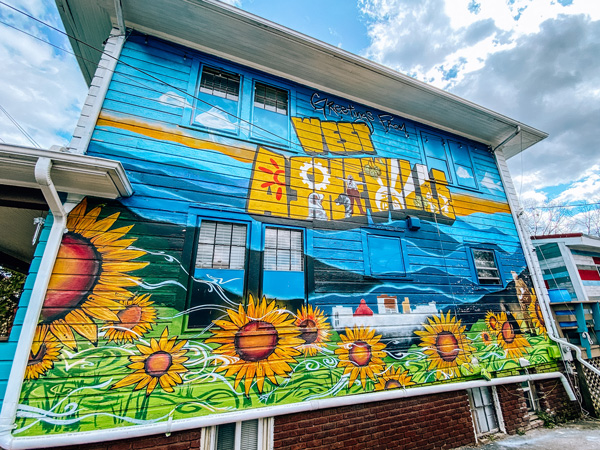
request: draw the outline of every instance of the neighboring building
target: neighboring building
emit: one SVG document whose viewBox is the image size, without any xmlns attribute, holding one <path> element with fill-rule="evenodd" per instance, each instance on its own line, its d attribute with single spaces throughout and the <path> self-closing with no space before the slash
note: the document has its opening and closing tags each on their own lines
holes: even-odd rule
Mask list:
<svg viewBox="0 0 600 450">
<path fill-rule="evenodd" d="M 1 445 L 18 448 L 106 442 L 101 448 L 261 448 L 352 448 L 401 446 L 408 448 L 452 447 L 475 442 L 478 435 L 498 430 L 511 433 L 528 427 L 532 412 L 540 408 L 567 414 L 578 410 L 564 375 L 558 347 L 548 338 L 540 297 L 546 294 L 536 264 L 513 214 L 516 199 L 505 161 L 547 136 L 540 131 L 351 54 L 220 3 L 209 1 L 57 0 L 74 48 L 86 57 L 79 62 L 91 90 L 67 154 L 118 161 L 124 168 L 134 194 L 110 201 L 92 192 L 68 196 L 69 214 L 64 233 L 40 240 L 32 265 L 49 264 L 53 272 L 43 286 L 26 291 L 22 304 L 28 306 L 2 411 Z M 102 59 L 81 42 L 97 47 L 107 41 Z M 33 269 L 27 283 L 42 283 Z"/>
</svg>

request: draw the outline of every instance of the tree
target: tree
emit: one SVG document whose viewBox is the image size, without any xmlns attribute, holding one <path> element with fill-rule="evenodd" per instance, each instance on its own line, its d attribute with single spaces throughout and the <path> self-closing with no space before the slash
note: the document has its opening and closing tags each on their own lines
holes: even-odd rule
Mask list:
<svg viewBox="0 0 600 450">
<path fill-rule="evenodd" d="M 544 203 L 532 200 L 526 200 L 522 202 L 523 210 L 520 218 L 522 223 L 531 236 L 541 235 L 546 235 L 566 233 L 573 231 L 570 225 L 571 212 L 565 207 L 554 202 Z"/>
<path fill-rule="evenodd" d="M 0 337 L 9 337 L 20 296 L 22 292 L 26 275 L 0 266 Z"/>
<path fill-rule="evenodd" d="M 596 199 L 585 203 L 585 205 L 576 209 L 572 218 L 572 221 L 576 228 L 583 233 L 588 235 L 600 237 L 600 199 Z"/>
</svg>

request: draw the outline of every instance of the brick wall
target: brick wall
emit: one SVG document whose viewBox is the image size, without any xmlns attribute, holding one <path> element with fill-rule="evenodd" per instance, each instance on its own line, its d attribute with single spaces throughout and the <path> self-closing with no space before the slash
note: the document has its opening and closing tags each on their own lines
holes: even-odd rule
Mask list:
<svg viewBox="0 0 600 450">
<path fill-rule="evenodd" d="M 65 447 L 61 447 L 61 450 L 178 450 L 199 449 L 201 431 L 198 429 L 189 431 L 176 432 L 167 437 L 164 434 L 109 442 Z"/>
<path fill-rule="evenodd" d="M 497 390 L 507 434 L 515 434 L 519 430 L 525 430 L 529 425 L 527 406 L 523 390 L 518 383 L 497 386 Z"/>
<path fill-rule="evenodd" d="M 468 398 L 466 391 L 457 392 L 343 407 L 276 417 L 274 429 L 274 448 L 278 450 L 322 449 L 342 449 L 346 450 L 359 449 L 381 450 L 394 448 L 428 450 L 437 450 L 450 449 L 475 442 L 474 434 Z"/>
<path fill-rule="evenodd" d="M 573 419 L 581 416 L 581 410 L 578 401 L 570 401 L 561 381 L 557 379 L 555 380 L 546 380 L 535 383 L 540 403 L 540 409 L 548 412 L 561 418 L 568 419 Z"/>
</svg>

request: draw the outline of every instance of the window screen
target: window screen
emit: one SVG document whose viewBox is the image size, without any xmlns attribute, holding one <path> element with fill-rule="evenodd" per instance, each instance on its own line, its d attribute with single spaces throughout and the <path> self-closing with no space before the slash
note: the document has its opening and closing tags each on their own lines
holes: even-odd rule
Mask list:
<svg viewBox="0 0 600 450">
<path fill-rule="evenodd" d="M 255 85 L 254 106 L 261 109 L 274 112 L 285 115 L 288 113 L 288 92 L 285 90 L 276 88 L 256 81 Z"/>
<path fill-rule="evenodd" d="M 269 227 L 265 231 L 264 266 L 264 270 L 271 271 L 291 271 L 302 272 L 304 264 L 303 257 L 303 231 Z"/>
<path fill-rule="evenodd" d="M 243 270 L 245 266 L 246 244 L 246 226 L 232 223 L 208 221 L 203 220 L 200 227 L 195 268 L 202 268 Z"/>
<path fill-rule="evenodd" d="M 498 285 L 502 284 L 499 271 L 495 259 L 493 250 L 473 249 L 473 256 L 479 284 L 487 284 Z"/>
<path fill-rule="evenodd" d="M 200 92 L 228 99 L 237 101 L 239 97 L 240 81 L 240 77 L 239 75 L 226 72 L 213 68 L 205 66 L 203 69 L 200 84 Z"/>
</svg>

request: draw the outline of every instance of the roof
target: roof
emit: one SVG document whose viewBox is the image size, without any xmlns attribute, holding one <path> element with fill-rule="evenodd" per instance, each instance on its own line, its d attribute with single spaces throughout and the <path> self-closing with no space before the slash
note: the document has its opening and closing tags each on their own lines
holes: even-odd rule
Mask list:
<svg viewBox="0 0 600 450">
<path fill-rule="evenodd" d="M 537 236 L 531 236 L 534 246 L 539 246 L 550 243 L 562 243 L 571 249 L 583 251 L 598 252 L 600 251 L 600 237 L 592 236 L 581 233 L 566 233 L 564 234 L 543 235 Z"/>
<path fill-rule="evenodd" d="M 342 97 L 475 140 L 495 148 L 509 137 L 520 127 L 521 136 L 511 139 L 503 145 L 505 157 L 509 158 L 547 137 L 546 133 L 374 62 L 215 0 L 101 0 L 56 0 L 66 30 L 76 53 L 85 57 L 78 62 L 89 85 L 100 57 L 99 53 L 80 43 L 82 41 L 100 49 L 112 28 L 124 20 L 126 27 L 174 42 L 288 79 Z"/>
</svg>

